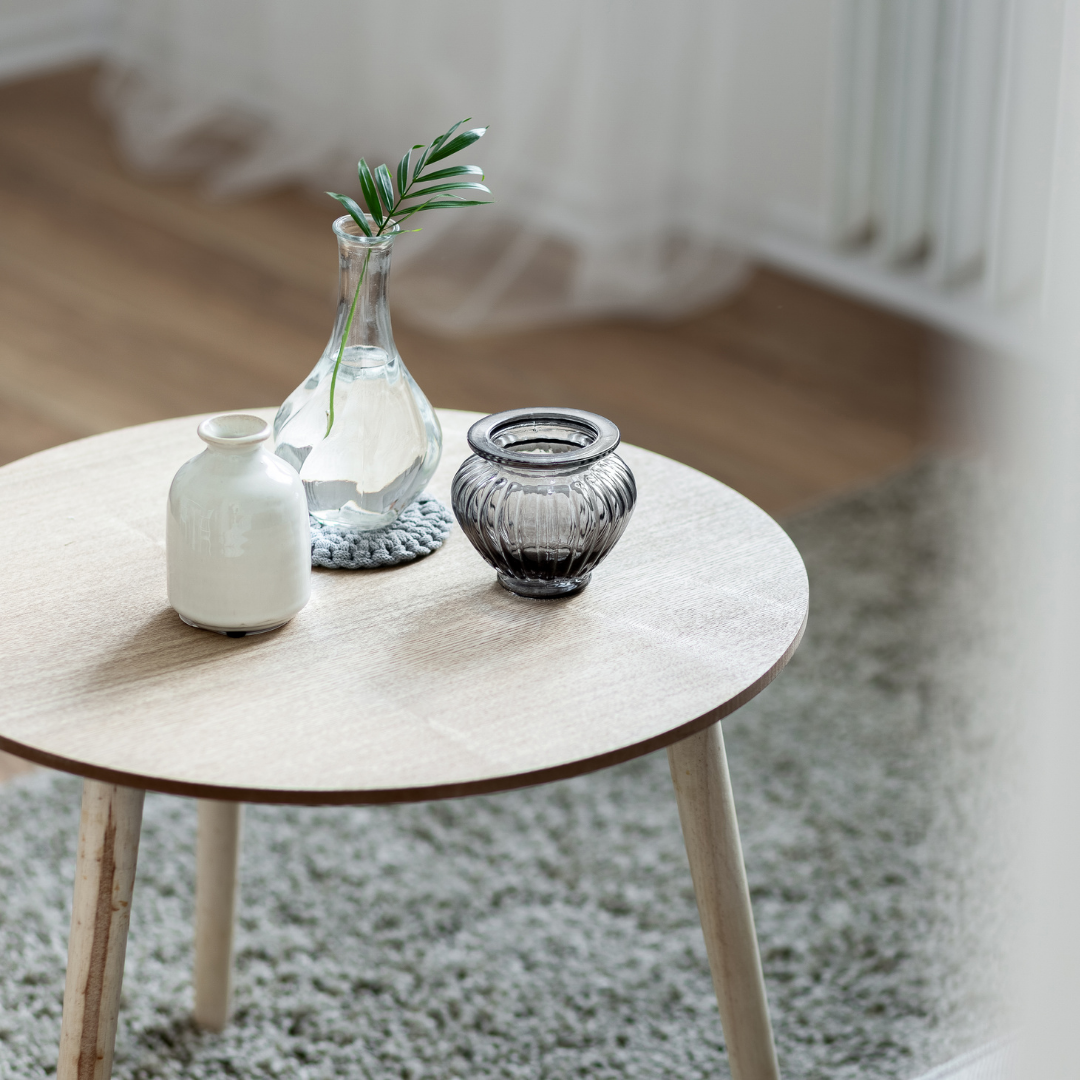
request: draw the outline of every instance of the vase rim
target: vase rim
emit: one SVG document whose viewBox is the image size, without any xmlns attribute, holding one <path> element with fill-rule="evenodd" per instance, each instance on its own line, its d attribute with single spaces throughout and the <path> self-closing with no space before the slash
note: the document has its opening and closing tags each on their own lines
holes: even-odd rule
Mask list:
<svg viewBox="0 0 1080 1080">
<path fill-rule="evenodd" d="M 254 446 L 266 440 L 270 434 L 270 426 L 261 418 L 248 414 L 228 414 L 215 416 L 202 421 L 197 428 L 198 435 L 210 446 L 225 449 L 240 449 Z"/>
<path fill-rule="evenodd" d="M 479 456 L 495 463 L 528 471 L 549 471 L 581 468 L 608 455 L 620 444 L 620 433 L 615 424 L 600 415 L 577 409 L 557 407 L 534 407 L 511 410 L 490 415 L 472 425 L 467 436 L 470 447 Z M 567 450 L 518 450 L 513 447 L 529 442 L 544 442 L 567 445 Z M 515 442 L 514 433 L 521 435 Z"/>
<path fill-rule="evenodd" d="M 401 226 L 395 221 L 390 231 L 378 236 L 367 236 L 361 232 L 352 217 L 348 213 L 334 220 L 332 224 L 333 231 L 339 239 L 367 246 L 373 246 L 384 243 L 390 243 L 401 231 Z"/>
</svg>

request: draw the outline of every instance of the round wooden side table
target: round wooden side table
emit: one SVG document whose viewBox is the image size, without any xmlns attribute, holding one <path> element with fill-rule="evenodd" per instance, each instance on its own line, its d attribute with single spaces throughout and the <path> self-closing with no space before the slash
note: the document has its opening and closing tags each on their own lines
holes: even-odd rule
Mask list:
<svg viewBox="0 0 1080 1080">
<path fill-rule="evenodd" d="M 110 1074 L 144 793 L 151 790 L 199 798 L 195 983 L 197 1021 L 219 1029 L 228 1018 L 241 803 L 353 804 L 427 800 L 498 791 L 569 777 L 666 747 L 734 1080 L 774 1080 L 778 1072 L 719 720 L 753 697 L 782 670 L 801 639 L 809 601 L 805 571 L 793 543 L 765 513 L 726 486 L 690 468 L 630 445 L 620 449 L 638 479 L 639 503 L 625 536 L 582 594 L 556 601 L 527 600 L 506 592 L 456 528 L 442 549 L 414 563 L 379 571 L 314 571 L 311 603 L 289 624 L 273 633 L 234 640 L 184 625 L 166 603 L 164 551 L 165 499 L 174 470 L 201 449 L 196 416 L 111 432 L 48 450 L 0 468 L 0 646 L 0 749 L 85 778 L 57 1080 L 107 1080 Z M 451 477 L 468 452 L 464 434 L 476 414 L 442 411 L 444 459 L 429 489 L 447 502 Z"/>
</svg>

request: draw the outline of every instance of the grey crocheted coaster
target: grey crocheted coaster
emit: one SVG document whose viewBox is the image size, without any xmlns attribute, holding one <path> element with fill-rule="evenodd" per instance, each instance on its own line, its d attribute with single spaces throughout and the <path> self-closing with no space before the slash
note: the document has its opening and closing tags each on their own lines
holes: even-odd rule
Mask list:
<svg viewBox="0 0 1080 1080">
<path fill-rule="evenodd" d="M 325 525 L 311 519 L 312 555 L 312 566 L 347 569 L 369 569 L 394 565 L 426 556 L 441 546 L 449 536 L 453 518 L 449 509 L 431 494 L 423 493 L 405 509 L 393 524 L 379 530 L 364 532 L 340 525 Z"/>
</svg>

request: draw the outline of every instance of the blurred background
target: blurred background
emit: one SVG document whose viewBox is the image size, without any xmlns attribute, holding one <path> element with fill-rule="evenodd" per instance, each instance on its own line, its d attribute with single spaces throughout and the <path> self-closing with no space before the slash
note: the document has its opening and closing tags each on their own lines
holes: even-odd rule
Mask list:
<svg viewBox="0 0 1080 1080">
<path fill-rule="evenodd" d="M 496 203 L 432 221 L 396 242 L 392 298 L 395 336 L 405 362 L 434 405 L 487 412 L 544 403 L 589 409 L 613 418 L 627 440 L 697 466 L 785 519 L 939 456 L 985 458 L 1010 445 L 1033 494 L 1014 500 L 1034 524 L 1022 559 L 1044 576 L 1022 579 L 1041 600 L 1025 610 L 1043 662 L 1070 668 L 1077 526 L 1077 252 L 1077 81 L 1080 16 L 1074 0 L 575 0 L 378 3 L 354 0 L 0 0 L 0 463 L 94 432 L 179 415 L 279 404 L 308 373 L 329 337 L 336 299 L 335 204 L 326 187 L 359 197 L 355 161 L 390 162 L 466 115 L 492 130 L 466 157 L 484 168 Z M 1028 878 L 1060 899 L 1080 897 L 1080 864 L 1060 860 L 1048 837 L 1074 842 L 1077 687 L 1050 680 L 1033 728 L 1036 786 L 1048 775 Z M 1064 1018 L 1077 996 L 1080 945 L 1067 906 L 1042 910 L 1033 971 L 1057 973 L 1056 989 L 1029 975 Z M 1072 1076 L 1064 1041 L 1056 1065 L 1030 1075 Z M 902 574 L 887 601 L 898 609 L 910 600 Z"/>
<path fill-rule="evenodd" d="M 1001 348 L 1039 298 L 1038 200 L 1019 199 L 1017 170 L 1047 151 L 1048 126 L 1031 123 L 1048 91 L 1022 62 L 1026 18 L 1010 0 L 681 0 L 665 5 L 555 2 L 540 8 L 488 0 L 458 8 L 430 1 L 390 7 L 363 2 L 4 0 L 0 7 L 0 185 L 5 225 L 0 254 L 0 455 L 5 461 L 64 440 L 166 416 L 278 403 L 309 372 L 330 333 L 337 272 L 327 187 L 357 195 L 355 159 L 390 160 L 466 115 L 492 128 L 470 157 L 485 167 L 496 205 L 455 215 L 424 215 L 423 230 L 397 243 L 392 300 L 399 349 L 433 404 L 486 411 L 542 402 L 576 405 L 613 417 L 628 439 L 685 461 L 733 485 L 777 514 L 894 471 L 958 427 L 950 388 L 976 348 Z"/>
</svg>

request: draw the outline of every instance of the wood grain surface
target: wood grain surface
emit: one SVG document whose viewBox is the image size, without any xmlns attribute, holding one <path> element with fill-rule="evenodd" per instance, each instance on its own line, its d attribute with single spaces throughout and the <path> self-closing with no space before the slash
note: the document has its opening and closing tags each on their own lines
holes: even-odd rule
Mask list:
<svg viewBox="0 0 1080 1080">
<path fill-rule="evenodd" d="M 128 930 L 145 791 L 90 781 L 84 784 L 57 1075 L 57 1080 L 109 1080 L 120 1004 Z"/>
<path fill-rule="evenodd" d="M 242 826 L 242 803 L 200 799 L 198 803 L 198 821 L 196 851 L 196 911 L 193 1018 L 196 1024 L 212 1031 L 222 1031 L 228 1021 L 231 1008 L 234 930 L 238 896 L 238 871 Z"/>
<path fill-rule="evenodd" d="M 34 761 L 109 782 L 207 798 L 273 802 L 348 803 L 418 800 L 498 790 L 580 773 L 656 749 L 704 728 L 752 697 L 783 668 L 801 637 L 807 610 L 807 583 L 800 556 L 786 535 L 763 511 L 715 479 L 632 445 L 620 449 L 638 479 L 639 503 L 625 536 L 582 594 L 562 601 L 535 601 L 509 595 L 456 528 L 444 547 L 424 560 L 381 571 L 315 571 L 310 605 L 280 632 L 234 640 L 185 626 L 166 603 L 163 508 L 171 476 L 199 447 L 197 416 L 114 431 L 49 450 L 0 468 L 0 498 L 8 509 L 0 528 L 0 747 Z M 468 452 L 464 433 L 477 414 L 443 411 L 444 458 L 430 488 L 446 502 L 453 473 Z"/>
<path fill-rule="evenodd" d="M 779 1080 L 779 1073 L 742 850 L 721 725 L 717 724 L 668 747 L 668 756 L 701 924 L 723 1027 L 732 1080 Z"/>
</svg>

